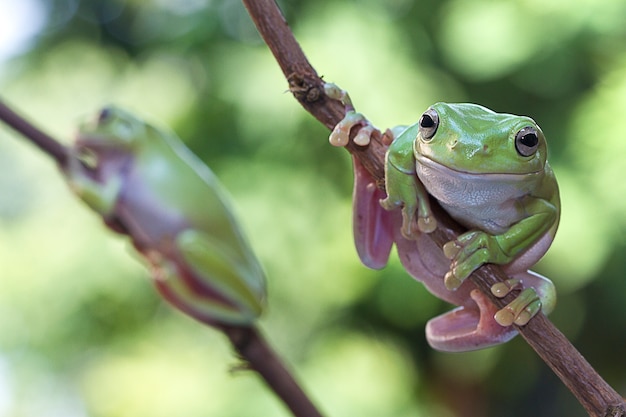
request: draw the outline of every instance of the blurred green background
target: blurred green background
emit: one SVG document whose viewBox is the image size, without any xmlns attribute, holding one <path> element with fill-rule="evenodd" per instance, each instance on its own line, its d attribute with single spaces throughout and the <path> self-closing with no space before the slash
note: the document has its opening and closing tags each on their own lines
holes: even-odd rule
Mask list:
<svg viewBox="0 0 626 417">
<path fill-rule="evenodd" d="M 488 350 L 461 354 L 437 353 L 425 344 L 424 323 L 449 308 L 404 273 L 395 256 L 384 271 L 370 271 L 360 265 L 352 245 L 350 202 L 352 175 L 347 153 L 327 145 L 327 132 L 286 92 L 287 84 L 239 1 L 232 0 L 2 0 L 0 4 L 0 96 L 49 132 L 67 143 L 76 125 L 107 103 L 116 103 L 175 131 L 211 166 L 231 193 L 240 219 L 268 273 L 270 304 L 261 324 L 274 346 L 290 363 L 308 391 L 328 416 L 390 417 L 417 416 L 585 416 L 582 407 L 521 339 Z M 626 178 L 626 3 L 622 0 L 386 0 L 285 0 L 280 3 L 299 41 L 320 74 L 350 91 L 357 108 L 381 128 L 413 122 L 434 101 L 471 101 L 501 112 L 529 115 L 538 121 L 548 137 L 552 164 L 561 185 L 564 216 L 552 249 L 536 269 L 556 282 L 560 302 L 551 318 L 616 390 L 626 395 Z M 172 310 L 157 298 L 146 272 L 126 241 L 103 228 L 100 221 L 70 194 L 53 164 L 35 148 L 4 126 L 0 130 L 0 417 L 131 417 L 288 416 L 286 410 L 254 374 L 228 371 L 238 363 L 223 336 Z"/>
</svg>

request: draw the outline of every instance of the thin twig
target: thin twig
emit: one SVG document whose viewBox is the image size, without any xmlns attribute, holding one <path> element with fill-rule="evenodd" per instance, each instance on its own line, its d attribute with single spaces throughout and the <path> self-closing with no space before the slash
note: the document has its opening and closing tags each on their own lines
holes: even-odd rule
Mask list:
<svg viewBox="0 0 626 417">
<path fill-rule="evenodd" d="M 260 374 L 275 394 L 280 398 L 296 417 L 321 417 L 320 413 L 315 406 L 303 391 L 277 355 L 264 340 L 260 332 L 255 327 L 224 327 L 220 329 L 226 334 L 237 351 L 246 362 L 249 368 L 254 370 Z"/>
<path fill-rule="evenodd" d="M 544 315 L 539 314 L 525 326 L 518 329 L 522 336 L 571 391 L 591 416 L 605 417 L 610 416 L 626 416 L 626 402 L 615 390 L 608 385 L 565 337 Z M 258 30 L 278 62 L 295 97 L 305 109 L 331 130 L 344 116 L 343 107 L 337 101 L 329 100 L 323 93 L 323 82 L 308 61 L 284 19 L 274 0 L 242 0 L 256 25 Z M 364 148 L 351 144 L 346 148 L 360 160 L 364 166 L 381 185 L 384 180 L 384 158 L 385 148 L 376 136 L 369 146 Z M 494 298 L 489 290 L 493 284 L 507 279 L 506 275 L 496 265 L 485 265 L 469 277 L 479 289 L 490 297 L 493 303 L 501 308 L 512 300 L 512 296 L 502 299 Z M 438 230 L 430 235 L 440 247 L 463 232 L 463 228 L 450 219 L 442 210 L 437 209 L 439 224 Z"/>
<path fill-rule="evenodd" d="M 28 139 L 57 162 L 61 167 L 65 166 L 67 159 L 67 150 L 63 145 L 53 138 L 33 125 L 16 113 L 0 99 L 0 120 L 1 120 Z"/>
</svg>

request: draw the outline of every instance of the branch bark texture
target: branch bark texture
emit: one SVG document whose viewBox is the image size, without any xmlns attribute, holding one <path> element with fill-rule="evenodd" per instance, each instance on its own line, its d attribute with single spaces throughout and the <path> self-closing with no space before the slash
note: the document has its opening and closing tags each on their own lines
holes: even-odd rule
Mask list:
<svg viewBox="0 0 626 417">
<path fill-rule="evenodd" d="M 230 340 L 233 346 L 239 354 L 246 362 L 248 367 L 260 374 L 275 394 L 280 398 L 296 417 L 323 417 L 295 380 L 276 354 L 265 341 L 258 329 L 254 327 L 239 327 L 231 326 L 220 328 Z"/>
<path fill-rule="evenodd" d="M 65 165 L 67 161 L 67 151 L 65 147 L 53 138 L 30 123 L 15 112 L 8 106 L 4 102 L 0 100 L 0 120 L 28 139 L 57 162 L 61 167 Z"/>
<path fill-rule="evenodd" d="M 543 314 L 539 314 L 525 326 L 517 328 L 521 335 L 572 392 L 591 417 L 626 416 L 626 402 L 614 389 L 607 384 L 559 330 L 543 315 Z M 308 61 L 288 26 L 274 0 L 242 0 L 256 25 L 259 32 L 274 55 L 288 82 L 291 91 L 303 107 L 331 130 L 344 117 L 344 107 L 338 102 L 327 98 L 323 92 L 323 82 Z M 368 147 L 358 147 L 351 142 L 347 148 L 364 166 L 380 184 L 384 184 L 384 159 L 385 149 L 379 137 L 375 137 Z M 473 274 L 470 278 L 481 291 L 488 295 L 494 304 L 501 308 L 513 300 L 513 295 L 500 299 L 492 296 L 490 289 L 493 284 L 508 279 L 498 266 L 486 264 Z M 441 209 L 437 209 L 438 229 L 430 236 L 440 247 L 463 232 L 463 228 L 452 220 Z"/>
</svg>

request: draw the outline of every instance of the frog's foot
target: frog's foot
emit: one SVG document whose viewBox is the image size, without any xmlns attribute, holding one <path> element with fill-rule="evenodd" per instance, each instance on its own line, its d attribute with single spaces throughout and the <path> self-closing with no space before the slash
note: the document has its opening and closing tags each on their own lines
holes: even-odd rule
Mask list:
<svg viewBox="0 0 626 417">
<path fill-rule="evenodd" d="M 494 320 L 497 309 L 484 294 L 475 289 L 469 295 L 479 308 L 462 306 L 442 315 L 432 319 L 426 324 L 426 336 L 429 343 L 433 348 L 441 351 L 458 352 L 480 349 L 506 342 L 518 334 L 514 327 L 503 327 Z"/>
<path fill-rule="evenodd" d="M 541 301 L 533 288 L 528 288 L 523 290 L 515 300 L 502 309 L 497 312 L 494 317 L 497 322 L 502 326 L 510 326 L 514 324 L 522 326 L 528 323 L 541 309 Z"/>
<path fill-rule="evenodd" d="M 493 285 L 491 289 L 492 294 L 501 299 L 515 289 L 525 288 L 514 301 L 496 313 L 495 320 L 503 326 L 509 326 L 512 324 L 523 325 L 527 324 L 529 320 L 541 311 L 545 314 L 549 314 L 554 308 L 556 304 L 556 291 L 552 282 L 546 278 L 531 271 L 525 271 L 514 274 L 515 278 L 504 281 Z"/>
<path fill-rule="evenodd" d="M 349 142 L 350 130 L 360 124 L 361 128 L 353 140 L 356 145 L 365 146 L 369 144 L 371 136 L 375 129 L 362 114 L 357 113 L 353 110 L 346 111 L 346 113 L 344 118 L 334 128 L 329 137 L 329 141 L 331 145 L 339 147 L 346 146 Z"/>
<path fill-rule="evenodd" d="M 345 106 L 347 110 L 354 110 L 350 97 L 347 91 L 342 89 L 334 83 L 324 83 L 324 91 L 327 96 L 332 99 L 338 100 Z"/>
<path fill-rule="evenodd" d="M 404 238 L 411 240 L 417 239 L 421 233 L 432 233 L 437 227 L 437 221 L 430 210 L 429 206 L 418 209 L 418 203 L 410 204 L 401 200 L 397 201 L 388 196 L 388 197 L 379 201 L 380 205 L 386 210 L 390 211 L 401 207 L 402 221 L 401 232 Z"/>
<path fill-rule="evenodd" d="M 445 256 L 452 261 L 450 269 L 446 274 L 444 278 L 444 285 L 450 290 L 456 290 L 467 278 L 473 272 L 481 266 L 486 263 L 506 264 L 512 259 L 504 252 L 498 243 L 497 237 L 481 231 L 471 231 L 459 236 L 456 240 L 448 242 L 444 245 L 443 250 Z"/>
</svg>

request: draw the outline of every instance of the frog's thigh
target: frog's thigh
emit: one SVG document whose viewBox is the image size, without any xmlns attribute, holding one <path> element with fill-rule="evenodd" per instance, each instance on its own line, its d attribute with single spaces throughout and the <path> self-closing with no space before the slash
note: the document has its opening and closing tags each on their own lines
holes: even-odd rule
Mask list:
<svg viewBox="0 0 626 417">
<path fill-rule="evenodd" d="M 241 324 L 247 323 L 250 320 L 245 316 L 235 307 L 219 300 L 213 299 L 192 289 L 186 281 L 181 276 L 175 264 L 165 260 L 159 264 L 155 264 L 155 285 L 160 294 L 173 305 L 187 314 L 206 324 L 213 325 L 226 323 Z"/>
<path fill-rule="evenodd" d="M 188 229 L 179 234 L 176 240 L 176 245 L 186 262 L 202 281 L 204 285 L 215 289 L 227 298 L 240 306 L 250 311 L 255 315 L 259 315 L 262 307 L 257 295 L 253 292 L 248 282 L 253 280 L 243 260 L 236 256 L 227 244 L 203 232 L 192 229 Z"/>
</svg>

